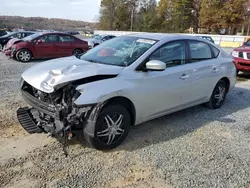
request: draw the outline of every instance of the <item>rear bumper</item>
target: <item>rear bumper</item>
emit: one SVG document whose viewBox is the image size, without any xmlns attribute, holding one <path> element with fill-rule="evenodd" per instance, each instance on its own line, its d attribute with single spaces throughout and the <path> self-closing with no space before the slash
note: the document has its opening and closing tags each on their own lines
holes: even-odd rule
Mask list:
<svg viewBox="0 0 250 188">
<path fill-rule="evenodd" d="M 239 58 L 235 58 L 234 61 L 234 63 L 238 71 L 250 71 L 250 60 L 247 60 Z"/>
</svg>

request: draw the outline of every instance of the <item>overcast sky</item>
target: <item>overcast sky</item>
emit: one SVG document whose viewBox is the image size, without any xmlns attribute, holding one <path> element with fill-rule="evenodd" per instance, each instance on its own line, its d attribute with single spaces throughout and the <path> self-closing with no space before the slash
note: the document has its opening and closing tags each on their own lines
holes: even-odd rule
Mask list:
<svg viewBox="0 0 250 188">
<path fill-rule="evenodd" d="M 37 17 L 57 18 L 61 18 L 75 20 L 90 21 L 88 22 L 98 21 L 99 9 L 101 0 L 0 0 L 0 15 L 18 16 L 33 17 Z"/>
<path fill-rule="evenodd" d="M 40 16 L 38 17 L 57 18 L 61 18 L 74 20 L 91 21 L 97 21 L 99 10 L 101 0 L 0 0 L 0 15 L 18 16 L 33 17 Z"/>
</svg>

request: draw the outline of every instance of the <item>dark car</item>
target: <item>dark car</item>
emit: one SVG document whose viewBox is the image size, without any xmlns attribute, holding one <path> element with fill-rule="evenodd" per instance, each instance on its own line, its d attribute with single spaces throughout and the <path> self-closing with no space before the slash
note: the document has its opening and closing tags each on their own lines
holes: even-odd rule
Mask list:
<svg viewBox="0 0 250 188">
<path fill-rule="evenodd" d="M 5 35 L 9 33 L 8 32 L 4 30 L 0 30 L 0 37 Z"/>
<path fill-rule="evenodd" d="M 8 41 L 14 38 L 16 38 L 21 39 L 26 37 L 35 33 L 36 32 L 30 31 L 22 31 L 18 32 L 13 32 L 0 37 L 0 50 L 2 50 L 5 44 L 6 45 L 8 42 Z"/>
<path fill-rule="evenodd" d="M 22 62 L 27 62 L 31 60 L 32 58 L 34 59 L 38 59 L 53 58 L 64 57 L 79 54 L 87 51 L 88 49 L 88 45 L 86 41 L 83 41 L 71 35 L 70 35 L 63 33 L 50 32 L 48 33 L 37 33 L 14 43 L 10 49 L 9 52 L 6 52 L 6 55 L 9 55 L 14 58 Z"/>
<path fill-rule="evenodd" d="M 79 35 L 81 33 L 78 31 L 67 31 L 64 33 L 68 34 L 73 35 Z"/>
<path fill-rule="evenodd" d="M 215 43 L 213 39 L 211 38 L 213 37 L 207 36 L 200 36 L 200 38 L 204 38 L 202 39 L 208 40 L 213 43 Z"/>
</svg>

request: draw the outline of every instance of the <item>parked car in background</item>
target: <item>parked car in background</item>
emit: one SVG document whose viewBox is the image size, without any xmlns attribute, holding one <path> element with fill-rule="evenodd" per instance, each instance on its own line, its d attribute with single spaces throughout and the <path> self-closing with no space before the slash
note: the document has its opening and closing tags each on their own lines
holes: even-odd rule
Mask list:
<svg viewBox="0 0 250 188">
<path fill-rule="evenodd" d="M 212 37 L 208 36 L 200 36 L 198 37 L 202 38 L 206 40 L 208 40 L 213 43 L 214 43 L 214 39 L 213 41 Z"/>
<path fill-rule="evenodd" d="M 109 40 L 116 37 L 117 36 L 111 35 L 96 35 L 94 36 L 92 37 L 94 38 L 84 39 L 84 40 L 88 42 L 89 49 L 90 48 L 92 48 L 100 44 L 105 41 Z"/>
<path fill-rule="evenodd" d="M 0 30 L 0 37 L 5 35 L 9 33 L 5 30 Z"/>
<path fill-rule="evenodd" d="M 33 108 L 20 108 L 17 112 L 17 116 L 20 123 L 29 133 L 43 132 L 49 132 L 53 135 L 64 135 L 65 139 L 71 137 L 74 131 L 82 130 L 86 139 L 91 146 L 102 150 L 111 149 L 121 144 L 128 134 L 130 127 L 152 119 L 203 103 L 208 107 L 214 109 L 220 108 L 224 103 L 227 94 L 236 84 L 236 69 L 233 63 L 233 58 L 215 45 L 197 37 L 178 35 L 154 34 L 137 34 L 118 37 L 103 43 L 87 52 L 78 58 L 74 56 L 52 60 L 31 67 L 22 74 L 21 83 L 21 91 L 24 98 Z"/>
<path fill-rule="evenodd" d="M 21 39 L 26 37 L 35 33 L 36 32 L 30 31 L 21 31 L 17 32 L 13 32 L 5 35 L 1 37 L 0 38 L 0 49 L 1 51 L 4 47 L 4 44 L 5 46 L 8 42 L 8 41 L 14 38 Z"/>
<path fill-rule="evenodd" d="M 11 48 L 6 54 L 7 54 L 16 59 L 22 62 L 27 62 L 31 60 L 32 58 L 35 59 L 53 58 L 69 56 L 79 54 L 87 51 L 88 49 L 88 45 L 86 41 L 83 41 L 71 35 L 66 34 L 62 33 L 57 33 L 51 32 L 53 33 L 37 33 L 28 37 L 22 39 L 14 43 Z"/>
<path fill-rule="evenodd" d="M 67 31 L 64 33 L 68 34 L 73 35 L 79 35 L 81 33 L 78 31 Z"/>
<path fill-rule="evenodd" d="M 233 50 L 232 55 L 234 58 L 234 62 L 237 69 L 237 75 L 240 71 L 243 72 L 250 72 L 250 39 L 242 44 L 244 45 Z"/>
</svg>

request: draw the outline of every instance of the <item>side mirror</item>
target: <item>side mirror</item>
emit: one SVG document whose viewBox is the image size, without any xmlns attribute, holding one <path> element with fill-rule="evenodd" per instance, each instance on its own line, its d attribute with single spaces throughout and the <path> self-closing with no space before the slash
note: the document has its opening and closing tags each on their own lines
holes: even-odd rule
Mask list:
<svg viewBox="0 0 250 188">
<path fill-rule="evenodd" d="M 37 40 L 36 44 L 38 44 L 42 43 L 42 40 Z"/>
<path fill-rule="evenodd" d="M 157 60 L 150 60 L 150 61 L 146 63 L 146 68 L 147 70 L 158 71 L 162 71 L 166 69 L 166 64 L 164 62 Z"/>
</svg>

